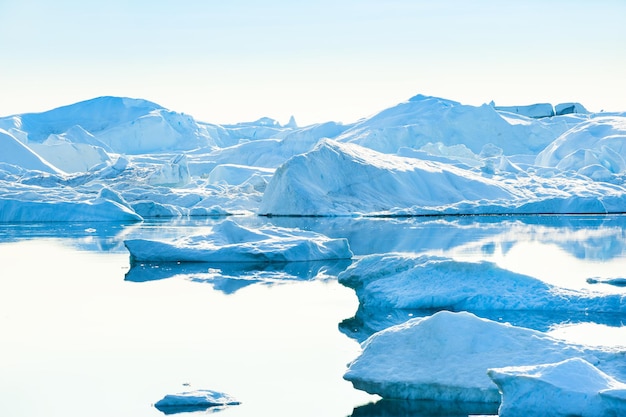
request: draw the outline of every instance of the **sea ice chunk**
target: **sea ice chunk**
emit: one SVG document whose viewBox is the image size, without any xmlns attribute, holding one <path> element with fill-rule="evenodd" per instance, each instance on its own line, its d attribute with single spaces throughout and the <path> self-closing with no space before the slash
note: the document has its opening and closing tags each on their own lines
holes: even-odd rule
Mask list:
<svg viewBox="0 0 626 417">
<path fill-rule="evenodd" d="M 238 405 L 241 403 L 229 394 L 211 390 L 196 390 L 194 391 L 184 392 L 176 394 L 169 394 L 154 404 L 155 407 L 166 414 L 173 414 L 182 412 L 199 411 L 212 407 L 223 407 L 233 405 Z"/>
<path fill-rule="evenodd" d="M 344 378 L 352 382 L 354 387 L 386 398 L 451 401 L 488 402 L 496 403 L 500 401 L 500 395 L 496 386 L 488 377 L 487 370 L 491 368 L 528 365 L 550 362 L 558 362 L 569 358 L 580 357 L 609 373 L 623 372 L 624 353 L 604 351 L 560 341 L 540 332 L 479 318 L 468 312 L 455 313 L 443 311 L 426 318 L 413 319 L 375 334 L 364 342 L 362 354 L 350 364 Z"/>
<path fill-rule="evenodd" d="M 585 417 L 595 417 L 622 416 L 626 415 L 626 385 L 601 371 L 582 358 L 572 358 L 556 363 L 531 366 L 508 367 L 488 370 L 488 375 L 495 382 L 502 393 L 502 401 L 499 411 L 500 417 L 525 417 L 540 412 L 541 416 L 558 417 L 578 416 Z"/>
</svg>

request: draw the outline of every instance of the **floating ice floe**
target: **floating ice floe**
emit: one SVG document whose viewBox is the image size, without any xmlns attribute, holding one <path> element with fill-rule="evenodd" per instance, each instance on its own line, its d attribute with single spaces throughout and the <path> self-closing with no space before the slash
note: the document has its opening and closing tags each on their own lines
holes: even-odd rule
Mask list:
<svg viewBox="0 0 626 417">
<path fill-rule="evenodd" d="M 246 228 L 230 220 L 226 220 L 212 227 L 212 233 L 185 237 L 171 241 L 161 241 L 140 239 L 126 240 L 124 244 L 130 252 L 131 264 L 142 262 L 212 262 L 216 263 L 231 262 L 277 263 L 345 259 L 350 259 L 353 255 L 349 247 L 347 239 L 332 239 L 320 234 L 296 229 L 289 229 L 267 226 L 256 229 Z"/>
<path fill-rule="evenodd" d="M 209 408 L 223 408 L 227 406 L 238 405 L 242 403 L 228 394 L 211 390 L 196 390 L 175 394 L 169 394 L 154 404 L 154 406 L 165 414 L 171 414 L 182 413 L 205 410 Z"/>
<path fill-rule="evenodd" d="M 350 364 L 344 378 L 352 382 L 354 387 L 385 398 L 498 403 L 500 399 L 498 388 L 487 375 L 488 369 L 512 366 L 521 366 L 557 362 L 576 357 L 584 359 L 615 378 L 623 377 L 626 372 L 624 368 L 625 352 L 607 351 L 567 343 L 550 337 L 543 333 L 479 318 L 468 312 L 455 313 L 443 311 L 426 318 L 413 319 L 403 324 L 391 327 L 375 334 L 363 343 L 363 350 L 360 356 Z"/>
<path fill-rule="evenodd" d="M 373 310 L 380 309 L 464 310 L 475 311 L 510 310 L 539 311 L 550 311 L 626 313 L 626 296 L 619 294 L 607 294 L 561 288 L 543 282 L 535 278 L 503 269 L 490 262 L 465 262 L 434 256 L 391 253 L 364 256 L 339 275 L 339 282 L 356 290 L 362 308 Z"/>
<path fill-rule="evenodd" d="M 584 359 L 572 358 L 557 363 L 490 369 L 487 373 L 502 393 L 502 401 L 498 413 L 500 417 L 525 417 L 539 413 L 543 416 L 558 417 L 580 416 L 585 417 L 626 416 L 626 384 L 621 382 L 601 371 Z"/>
</svg>

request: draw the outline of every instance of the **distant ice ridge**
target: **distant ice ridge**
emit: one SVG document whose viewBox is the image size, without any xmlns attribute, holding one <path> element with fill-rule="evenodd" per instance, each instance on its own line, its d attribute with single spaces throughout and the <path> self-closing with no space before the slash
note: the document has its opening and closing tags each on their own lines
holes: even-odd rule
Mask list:
<svg viewBox="0 0 626 417">
<path fill-rule="evenodd" d="M 477 107 L 439 98 L 420 95 L 348 126 L 333 121 L 299 128 L 293 119 L 286 126 L 268 118 L 230 125 L 204 123 L 145 100 L 104 96 L 40 113 L 30 113 L 0 118 L 0 195 L 20 195 L 16 201 L 67 202 L 65 187 L 74 189 L 73 203 L 88 202 L 105 186 L 119 193 L 137 215 L 145 218 L 250 214 L 335 216 L 339 215 L 410 216 L 418 215 L 463 214 L 609 213 L 623 211 L 626 204 L 626 156 L 623 149 L 625 113 L 588 114 L 576 103 L 555 110 L 558 116 L 536 119 L 485 105 Z M 34 210 L 32 218 L 3 216 L 6 221 L 71 221 L 72 208 L 65 203 L 63 216 Z"/>
<path fill-rule="evenodd" d="M 505 155 L 526 154 L 536 154 L 574 124 L 587 119 L 587 115 L 570 115 L 566 118 L 551 118 L 538 120 L 515 114 L 507 113 L 502 114 L 488 104 L 477 107 L 465 105 L 454 101 L 430 96 L 417 95 L 408 100 L 357 123 L 337 138 L 338 141 L 355 143 L 383 153 L 396 153 L 402 147 L 418 149 L 427 144 L 440 142 L 447 146 L 464 145 L 474 153 L 479 154 L 485 145 L 490 144 L 502 149 Z"/>
<path fill-rule="evenodd" d="M 376 333 L 363 343 L 363 350 L 360 356 L 350 364 L 344 378 L 352 382 L 354 387 L 385 398 L 498 403 L 501 399 L 498 388 L 487 375 L 489 369 L 513 366 L 524 366 L 559 362 L 573 358 L 583 359 L 614 378 L 624 378 L 626 373 L 624 365 L 625 352 L 596 349 L 568 343 L 549 337 L 543 333 L 479 318 L 468 312 L 455 313 L 443 311 L 426 318 L 418 318 Z"/>
<path fill-rule="evenodd" d="M 208 262 L 219 263 L 230 262 L 275 263 L 349 259 L 353 256 L 346 239 L 332 239 L 314 232 L 266 226 L 256 229 L 246 228 L 228 219 L 212 227 L 211 233 L 207 234 L 189 236 L 172 241 L 162 241 L 139 239 L 128 240 L 124 242 L 131 255 L 131 264 L 143 262 Z"/>
<path fill-rule="evenodd" d="M 541 410 L 541 416 L 560 417 L 580 416 L 587 417 L 626 416 L 626 385 L 601 371 L 584 359 L 572 358 L 557 363 L 489 369 L 488 375 L 497 385 L 502 394 L 502 401 L 498 413 L 500 417 L 527 417 Z"/>
</svg>

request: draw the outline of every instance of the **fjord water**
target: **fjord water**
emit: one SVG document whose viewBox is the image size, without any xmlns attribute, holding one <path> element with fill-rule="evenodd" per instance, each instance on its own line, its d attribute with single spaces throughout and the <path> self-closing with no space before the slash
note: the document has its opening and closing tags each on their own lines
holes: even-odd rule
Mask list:
<svg viewBox="0 0 626 417">
<path fill-rule="evenodd" d="M 132 225 L 106 223 L 1 225 L 0 235 L 0 416 L 158 416 L 163 414 L 151 405 L 167 394 L 197 389 L 225 391 L 243 403 L 219 412 L 224 416 L 347 416 L 404 413 L 407 407 L 396 404 L 371 406 L 379 398 L 353 389 L 342 377 L 348 363 L 359 354 L 358 338 L 345 327 L 359 306 L 354 291 L 338 284 L 335 276 L 349 265 L 345 262 L 316 263 L 268 269 L 240 266 L 145 265 L 132 268 L 122 240 L 130 238 L 168 238 L 206 231 L 217 220 L 150 222 Z M 410 252 L 445 256 L 460 260 L 490 260 L 504 268 L 530 275 L 562 287 L 625 294 L 626 288 L 607 284 L 589 284 L 586 278 L 624 278 L 626 267 L 626 216 L 586 216 L 468 217 L 391 219 L 235 217 L 236 221 L 251 227 L 269 222 L 282 227 L 296 227 L 348 239 L 356 257 L 373 253 Z M 571 341 L 609 346 L 626 345 L 625 317 L 575 319 L 541 316 L 545 330 Z M 420 415 L 438 415 L 419 405 Z"/>
</svg>

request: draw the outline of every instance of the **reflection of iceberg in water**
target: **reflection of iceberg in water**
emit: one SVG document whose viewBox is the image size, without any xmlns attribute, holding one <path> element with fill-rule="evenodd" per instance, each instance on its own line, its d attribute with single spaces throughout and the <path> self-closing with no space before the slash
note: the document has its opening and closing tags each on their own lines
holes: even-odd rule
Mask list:
<svg viewBox="0 0 626 417">
<path fill-rule="evenodd" d="M 373 253 L 447 251 L 463 247 L 476 248 L 475 253 L 482 250 L 493 251 L 495 247 L 510 248 L 519 242 L 532 241 L 555 245 L 579 259 L 596 260 L 604 260 L 626 256 L 626 216 L 620 215 L 592 216 L 537 216 L 444 216 L 401 218 L 302 218 L 274 217 L 267 220 L 273 224 L 283 227 L 296 227 L 317 232 L 333 238 L 343 237 L 347 238 L 355 255 L 365 255 Z"/>
<path fill-rule="evenodd" d="M 467 402 L 455 402 L 424 400 L 409 400 L 381 399 L 379 401 L 360 406 L 354 409 L 350 417 L 405 417 L 409 416 L 420 417 L 466 417 L 469 415 L 496 415 L 498 411 L 498 404 Z"/>
<path fill-rule="evenodd" d="M 347 238 L 354 254 L 360 256 L 374 253 L 447 251 L 463 248 L 479 253 L 493 252 L 498 246 L 505 252 L 520 242 L 535 241 L 547 244 L 554 244 L 579 259 L 596 260 L 606 260 L 626 256 L 626 216 L 613 215 L 605 216 L 455 216 L 403 218 L 297 218 L 242 216 L 229 217 L 236 223 L 254 228 L 268 223 L 281 227 L 296 228 L 317 232 L 332 238 Z M 206 219 L 148 220 L 142 223 L 129 224 L 110 222 L 85 223 L 5 224 L 0 227 L 0 241 L 8 242 L 20 239 L 46 238 L 67 239 L 71 245 L 81 250 L 116 252 L 126 252 L 122 241 L 135 238 L 156 239 L 167 239 L 194 234 L 209 229 L 224 218 L 204 218 Z"/>
<path fill-rule="evenodd" d="M 329 261 L 294 262 L 286 263 L 244 263 L 240 264 L 230 263 L 144 263 L 133 265 L 126 275 L 124 280 L 135 282 L 146 282 L 177 277 L 200 283 L 209 283 L 217 290 L 230 294 L 246 286 L 257 283 L 269 285 L 295 280 L 333 279 L 351 264 L 351 260 L 335 260 Z"/>
</svg>

